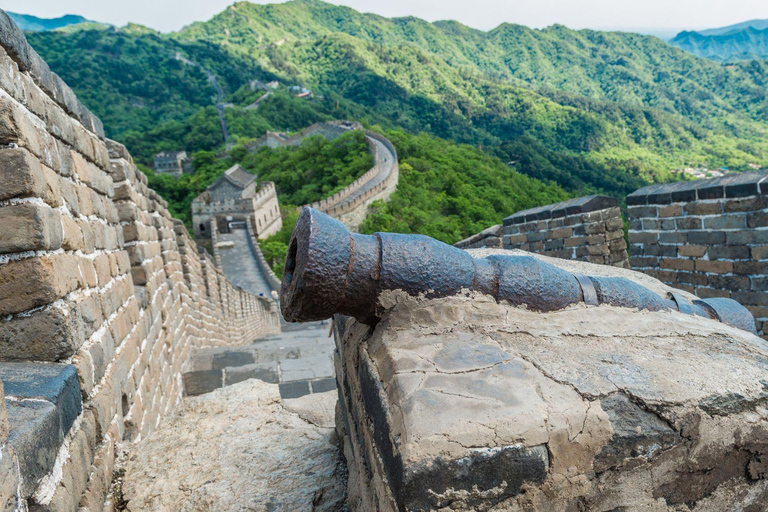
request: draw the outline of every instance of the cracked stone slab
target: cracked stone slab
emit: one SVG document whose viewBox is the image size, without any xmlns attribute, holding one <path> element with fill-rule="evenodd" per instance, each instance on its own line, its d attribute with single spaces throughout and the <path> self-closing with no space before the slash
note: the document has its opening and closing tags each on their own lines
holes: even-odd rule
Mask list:
<svg viewBox="0 0 768 512">
<path fill-rule="evenodd" d="M 350 501 L 357 509 L 426 510 L 447 507 L 456 510 L 643 510 L 678 511 L 683 507 L 698 511 L 721 510 L 707 506 L 731 500 L 746 509 L 768 501 L 768 487 L 765 483 L 768 451 L 768 343 L 751 334 L 708 319 L 671 312 L 647 312 L 607 306 L 591 307 L 576 305 L 557 312 L 539 313 L 498 303 L 492 298 L 478 294 L 430 300 L 395 291 L 381 294 L 380 303 L 388 312 L 374 330 L 351 319 L 336 318 L 340 407 L 337 425 L 350 469 Z M 582 264 L 575 270 L 594 275 L 615 275 L 635 279 L 634 272 Z M 509 454 L 509 461 L 496 460 L 488 471 L 474 465 L 475 454 Z M 637 276 L 636 280 L 663 294 L 665 286 L 647 276 Z"/>
</svg>

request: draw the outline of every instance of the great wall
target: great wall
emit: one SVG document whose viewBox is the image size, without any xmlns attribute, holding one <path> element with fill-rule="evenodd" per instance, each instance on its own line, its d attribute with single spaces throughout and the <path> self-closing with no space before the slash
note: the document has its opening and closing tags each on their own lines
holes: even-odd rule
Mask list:
<svg viewBox="0 0 768 512">
<path fill-rule="evenodd" d="M 349 510 L 763 510 L 768 498 L 768 345 L 761 337 L 768 314 L 768 171 L 647 187 L 627 197 L 628 237 L 616 198 L 590 196 L 510 214 L 503 222 L 450 247 L 416 235 L 349 235 L 345 226 L 358 226 L 370 202 L 389 195 L 397 184 L 397 153 L 386 140 L 366 131 L 376 166 L 344 191 L 304 211 L 290 249 L 280 306 L 287 317 L 313 323 L 286 325 L 271 294 L 282 287 L 258 248 L 258 227 L 250 217 L 226 234 L 210 221 L 213 257 L 197 245 L 138 170 L 124 147 L 105 138 L 100 123 L 36 54 L 17 27 L 0 11 L 0 352 L 0 510 L 167 510 L 198 509 L 191 498 L 211 483 L 204 452 L 232 461 L 238 475 L 223 475 L 228 505 L 259 510 L 338 510 L 344 500 Z M 316 395 L 333 399 L 335 432 L 290 400 Z M 290 466 L 247 504 L 238 488 L 279 467 Z M 192 428 L 172 412 L 202 406 L 206 422 Z M 253 451 L 266 457 L 254 474 L 237 465 Z M 128 450 L 133 468 L 123 484 L 119 460 Z M 217 416 L 239 428 L 217 433 Z M 235 250 L 223 255 L 220 242 L 231 242 Z M 243 406 L 248 392 L 261 400 Z M 166 494 L 179 501 L 158 506 Z"/>
</svg>

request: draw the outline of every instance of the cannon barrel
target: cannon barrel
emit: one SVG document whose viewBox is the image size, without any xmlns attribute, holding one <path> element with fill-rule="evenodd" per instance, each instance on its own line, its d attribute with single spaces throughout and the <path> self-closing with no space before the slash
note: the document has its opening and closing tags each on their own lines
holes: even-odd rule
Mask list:
<svg viewBox="0 0 768 512">
<path fill-rule="evenodd" d="M 718 320 L 756 334 L 754 319 L 748 310 L 731 299 L 710 299 L 689 301 L 680 294 L 671 293 L 665 298 L 627 278 L 591 276 L 574 274 L 529 255 L 496 255 L 474 259 L 469 253 L 426 236 L 383 233 L 364 235 L 351 233 L 340 221 L 311 208 L 304 208 L 300 215 L 290 241 L 281 292 L 281 310 L 286 321 L 309 321 L 326 319 L 338 313 L 354 317 L 363 323 L 374 324 L 380 319 L 378 296 L 384 290 L 402 290 L 413 296 L 423 295 L 429 298 L 452 296 L 464 290 L 477 291 L 514 305 L 525 305 L 528 309 L 541 312 L 556 311 L 578 302 L 594 305 L 606 304 L 654 311 L 673 310 Z"/>
</svg>

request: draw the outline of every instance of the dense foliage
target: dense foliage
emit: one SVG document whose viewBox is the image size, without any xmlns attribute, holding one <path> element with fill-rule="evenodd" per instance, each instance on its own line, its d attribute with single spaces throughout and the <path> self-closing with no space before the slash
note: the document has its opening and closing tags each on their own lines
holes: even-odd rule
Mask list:
<svg viewBox="0 0 768 512">
<path fill-rule="evenodd" d="M 386 135 L 396 147 L 400 164 L 400 174 L 397 191 L 387 203 L 377 203 L 361 228 L 361 232 L 388 231 L 425 234 L 446 242 L 452 243 L 500 222 L 503 217 L 520 210 L 567 199 L 568 195 L 558 186 L 544 184 L 519 173 L 495 158 L 472 146 L 460 145 L 425 134 L 414 136 L 401 131 L 387 131 Z"/>
<path fill-rule="evenodd" d="M 258 152 L 245 154 L 240 163 L 253 172 L 262 180 L 275 182 L 281 202 L 294 205 L 308 204 L 325 198 L 334 194 L 353 182 L 373 166 L 373 158 L 369 151 L 363 132 L 354 130 L 332 141 L 319 136 L 305 137 L 300 146 L 275 149 L 261 148 Z"/>
<path fill-rule="evenodd" d="M 387 129 L 402 147 L 403 175 L 400 190 L 367 221 L 365 228 L 424 232 L 450 242 L 494 223 L 517 209 L 571 195 L 602 192 L 621 198 L 641 185 L 675 179 L 670 171 L 687 165 L 739 169 L 768 162 L 768 61 L 751 61 L 725 66 L 675 48 L 652 36 L 550 27 L 539 31 L 507 23 L 485 33 L 451 21 L 430 23 L 414 18 L 389 19 L 314 0 L 296 0 L 278 4 L 236 3 L 212 19 L 166 35 L 136 26 L 105 30 L 76 30 L 30 34 L 30 42 L 105 123 L 109 135 L 125 143 L 141 163 L 150 164 L 153 153 L 165 149 L 195 150 L 198 175 L 170 183 L 164 178 L 152 178 L 177 213 L 236 157 L 214 158 L 224 146 L 207 69 L 216 76 L 229 107 L 224 110 L 233 142 L 250 140 L 269 130 L 298 130 L 319 120 L 349 118 Z M 351 176 L 336 155 L 325 159 L 329 174 L 310 172 L 310 162 L 288 152 L 283 157 L 302 165 L 292 186 L 282 173 L 281 200 L 299 203 L 337 187 Z M 246 108 L 265 92 L 249 85 L 252 79 L 279 81 L 282 86 L 256 108 Z M 315 100 L 297 99 L 284 87 L 295 83 L 314 90 Z M 269 153 L 259 171 L 266 176 L 277 157 Z M 176 52 L 200 65 L 186 64 L 176 58 Z"/>
<path fill-rule="evenodd" d="M 191 202 L 229 168 L 237 163 L 258 176 L 261 181 L 274 181 L 282 204 L 300 205 L 320 200 L 344 188 L 372 167 L 373 160 L 362 132 L 357 131 L 345 134 L 332 141 L 319 137 L 306 137 L 299 146 L 271 149 L 265 147 L 256 152 L 249 151 L 244 144 L 236 145 L 225 157 L 209 151 L 200 151 L 193 153 L 192 157 L 195 174 L 183 174 L 180 178 L 155 173 L 142 165 L 142 169 L 148 176 L 149 185 L 168 201 L 171 212 L 189 226 L 191 218 Z"/>
</svg>

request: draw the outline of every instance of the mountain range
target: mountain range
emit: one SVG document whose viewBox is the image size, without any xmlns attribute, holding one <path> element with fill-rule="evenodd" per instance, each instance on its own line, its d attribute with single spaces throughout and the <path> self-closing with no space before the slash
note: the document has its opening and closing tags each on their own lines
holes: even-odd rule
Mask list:
<svg viewBox="0 0 768 512">
<path fill-rule="evenodd" d="M 768 61 L 737 62 L 728 66 L 695 56 L 654 37 L 628 33 L 570 29 L 557 25 L 540 30 L 505 23 L 490 31 L 480 31 L 450 20 L 431 23 L 415 18 L 388 18 L 314 0 L 296 0 L 263 6 L 240 1 L 210 19 L 166 35 L 138 25 L 106 30 L 95 27 L 28 34 L 29 41 L 104 122 L 109 135 L 126 143 L 140 161 L 148 164 L 155 150 L 178 148 L 213 151 L 223 145 L 211 86 L 204 68 L 216 77 L 229 108 L 225 109 L 233 142 L 260 136 L 266 129 L 299 129 L 320 119 L 352 118 L 381 129 L 413 134 L 422 132 L 454 143 L 466 143 L 533 178 L 562 188 L 573 194 L 600 192 L 620 197 L 645 184 L 674 179 L 670 171 L 686 165 L 743 169 L 768 162 Z M 311 88 L 316 100 L 300 101 L 288 93 L 275 94 L 256 109 L 245 108 L 264 92 L 248 87 L 253 79 Z M 460 197 L 458 187 L 441 184 L 441 193 Z M 177 54 L 200 66 L 184 64 Z"/>
<path fill-rule="evenodd" d="M 5 11 L 8 15 L 23 31 L 36 32 L 54 30 L 66 27 L 72 25 L 91 22 L 82 16 L 70 14 L 55 18 L 42 18 L 30 15 L 14 13 Z"/>
<path fill-rule="evenodd" d="M 726 63 L 757 59 L 768 59 L 768 20 L 754 20 L 717 29 L 698 31 L 683 31 L 668 42 L 698 56 Z"/>
</svg>

